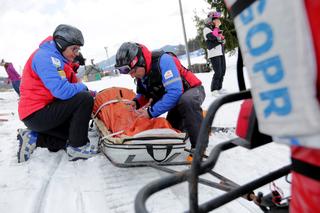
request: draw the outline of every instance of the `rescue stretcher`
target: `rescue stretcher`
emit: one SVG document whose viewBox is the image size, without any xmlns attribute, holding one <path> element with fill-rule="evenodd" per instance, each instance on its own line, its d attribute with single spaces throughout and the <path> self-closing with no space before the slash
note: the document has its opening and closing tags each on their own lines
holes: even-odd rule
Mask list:
<svg viewBox="0 0 320 213">
<path fill-rule="evenodd" d="M 161 165 L 181 165 L 188 164 L 185 160 L 188 154 L 185 150 L 187 145 L 187 134 L 173 129 L 167 120 L 163 118 L 143 119 L 137 117 L 132 108 L 128 104 L 135 96 L 134 91 L 124 88 L 116 87 L 112 87 L 99 92 L 96 96 L 93 113 L 93 119 L 100 136 L 100 148 L 104 155 L 115 165 L 120 167 L 147 166 L 152 164 Z"/>
</svg>

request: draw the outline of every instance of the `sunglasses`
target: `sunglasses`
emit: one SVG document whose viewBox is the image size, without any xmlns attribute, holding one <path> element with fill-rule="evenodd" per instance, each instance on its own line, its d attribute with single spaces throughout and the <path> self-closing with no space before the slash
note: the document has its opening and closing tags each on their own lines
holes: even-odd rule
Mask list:
<svg viewBox="0 0 320 213">
<path fill-rule="evenodd" d="M 117 70 L 122 74 L 131 74 L 136 71 L 134 70 L 136 69 L 134 69 L 138 61 L 137 55 L 131 62 L 129 67 L 129 65 L 125 65 L 120 67 L 117 67 L 116 70 Z"/>
<path fill-rule="evenodd" d="M 80 48 L 76 46 L 72 47 L 71 46 L 71 50 L 74 54 L 78 54 L 80 52 Z"/>
<path fill-rule="evenodd" d="M 119 73 L 124 74 L 129 74 L 132 69 L 131 69 L 129 65 L 123 65 L 125 66 L 118 67 L 115 69 L 119 71 Z"/>
</svg>

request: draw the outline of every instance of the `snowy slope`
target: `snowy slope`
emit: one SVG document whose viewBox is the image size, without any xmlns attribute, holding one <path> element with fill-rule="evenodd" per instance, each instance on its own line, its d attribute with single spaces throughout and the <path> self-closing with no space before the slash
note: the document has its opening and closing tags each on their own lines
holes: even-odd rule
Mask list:
<svg viewBox="0 0 320 213">
<path fill-rule="evenodd" d="M 19 120 L 17 114 L 17 96 L 14 91 L 0 93 L 0 113 L 6 112 L 13 113 L 6 116 L 10 121 L 0 123 L 0 212 L 21 213 L 57 213 L 66 212 L 71 213 L 134 212 L 133 203 L 138 190 L 151 181 L 167 175 L 166 173 L 150 168 L 118 168 L 114 166 L 101 154 L 91 159 L 84 161 L 69 162 L 64 151 L 53 153 L 41 148 L 36 149 L 30 160 L 24 163 L 18 164 L 16 156 L 18 145 L 16 141 L 16 129 L 25 127 Z M 241 148 L 236 148 L 222 154 L 215 168 L 216 171 L 241 184 L 289 163 L 289 149 L 285 146 L 274 144 L 270 144 L 252 151 Z M 163 191 L 150 198 L 147 203 L 148 209 L 152 212 L 181 212 L 188 208 L 188 195 L 187 184 L 184 183 Z M 120 86 L 134 89 L 135 85 L 130 77 L 122 75 L 118 77 L 105 77 L 101 81 L 86 83 L 90 89 L 100 90 L 113 86 Z M 239 102 L 227 106 L 220 110 L 213 124 L 215 126 L 223 126 L 234 127 L 239 109 Z M 215 212 L 260 212 L 259 208 L 245 200 L 239 199 L 220 208 Z M 224 87 L 229 92 L 237 91 L 236 70 L 236 57 L 228 57 L 227 62 L 227 73 L 225 78 Z M 215 99 L 209 92 L 213 72 L 196 74 L 204 83 L 207 94 L 203 107 L 205 110 Z M 208 200 L 221 193 L 221 191 L 200 185 L 200 202 Z M 218 134 L 210 136 L 209 149 L 219 142 L 225 141 L 234 136 L 231 132 L 227 134 Z M 276 182 L 287 195 L 290 186 L 281 179 Z M 192 58 L 192 63 L 197 63 L 204 59 L 202 57 Z M 95 132 L 90 132 L 92 141 L 97 139 Z M 268 185 L 260 190 L 269 192 Z M 180 170 L 188 168 L 181 166 L 173 169 Z"/>
</svg>

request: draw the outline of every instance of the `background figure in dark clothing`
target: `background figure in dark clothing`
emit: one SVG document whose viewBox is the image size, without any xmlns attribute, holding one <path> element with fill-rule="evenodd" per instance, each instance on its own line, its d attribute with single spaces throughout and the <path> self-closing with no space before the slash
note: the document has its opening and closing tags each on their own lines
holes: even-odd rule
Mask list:
<svg viewBox="0 0 320 213">
<path fill-rule="evenodd" d="M 219 27 L 221 25 L 220 18 L 221 14 L 217 12 L 212 12 L 214 13 L 209 13 L 207 18 L 205 21 L 205 26 L 203 30 L 203 34 L 207 47 L 208 58 L 211 62 L 214 73 L 211 84 L 211 92 L 216 95 L 222 92 L 222 86 L 226 68 L 225 54 L 224 49 L 225 39 Z"/>
<path fill-rule="evenodd" d="M 18 95 L 20 96 L 20 84 L 21 78 L 19 74 L 15 69 L 13 66 L 13 64 L 9 62 L 5 62 L 3 58 L 0 63 L 0 66 L 4 66 L 4 67 L 6 71 L 8 76 L 8 81 L 7 79 L 8 84 L 11 83 L 13 88 Z"/>
</svg>

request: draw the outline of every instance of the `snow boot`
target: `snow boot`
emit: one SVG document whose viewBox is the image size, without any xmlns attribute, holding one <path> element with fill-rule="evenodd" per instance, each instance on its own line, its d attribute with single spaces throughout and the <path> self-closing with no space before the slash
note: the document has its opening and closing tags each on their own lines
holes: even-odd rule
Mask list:
<svg viewBox="0 0 320 213">
<path fill-rule="evenodd" d="M 186 161 L 190 163 L 192 162 L 194 153 L 195 153 L 195 148 L 191 148 L 191 150 L 187 151 L 191 153 L 187 156 Z M 206 152 L 206 150 L 202 153 L 202 157 L 204 158 L 208 158 L 208 156 Z"/>
<path fill-rule="evenodd" d="M 96 145 L 90 144 L 90 142 L 89 141 L 86 145 L 79 147 L 73 147 L 69 145 L 66 150 L 67 153 L 69 158 L 69 161 L 75 161 L 81 159 L 87 159 L 92 157 L 97 154 L 98 150 L 98 148 Z"/>
<path fill-rule="evenodd" d="M 220 94 L 218 90 L 213 90 L 211 93 L 212 96 L 214 97 L 218 97 Z"/>
<path fill-rule="evenodd" d="M 18 163 L 24 162 L 28 160 L 36 147 L 36 144 L 38 133 L 30 130 L 28 129 L 18 129 L 18 132 L 17 139 L 19 142 L 19 148 L 17 154 L 18 159 Z"/>
<path fill-rule="evenodd" d="M 189 154 L 186 159 L 187 162 L 190 163 L 192 162 L 193 158 L 192 154 Z"/>
</svg>

